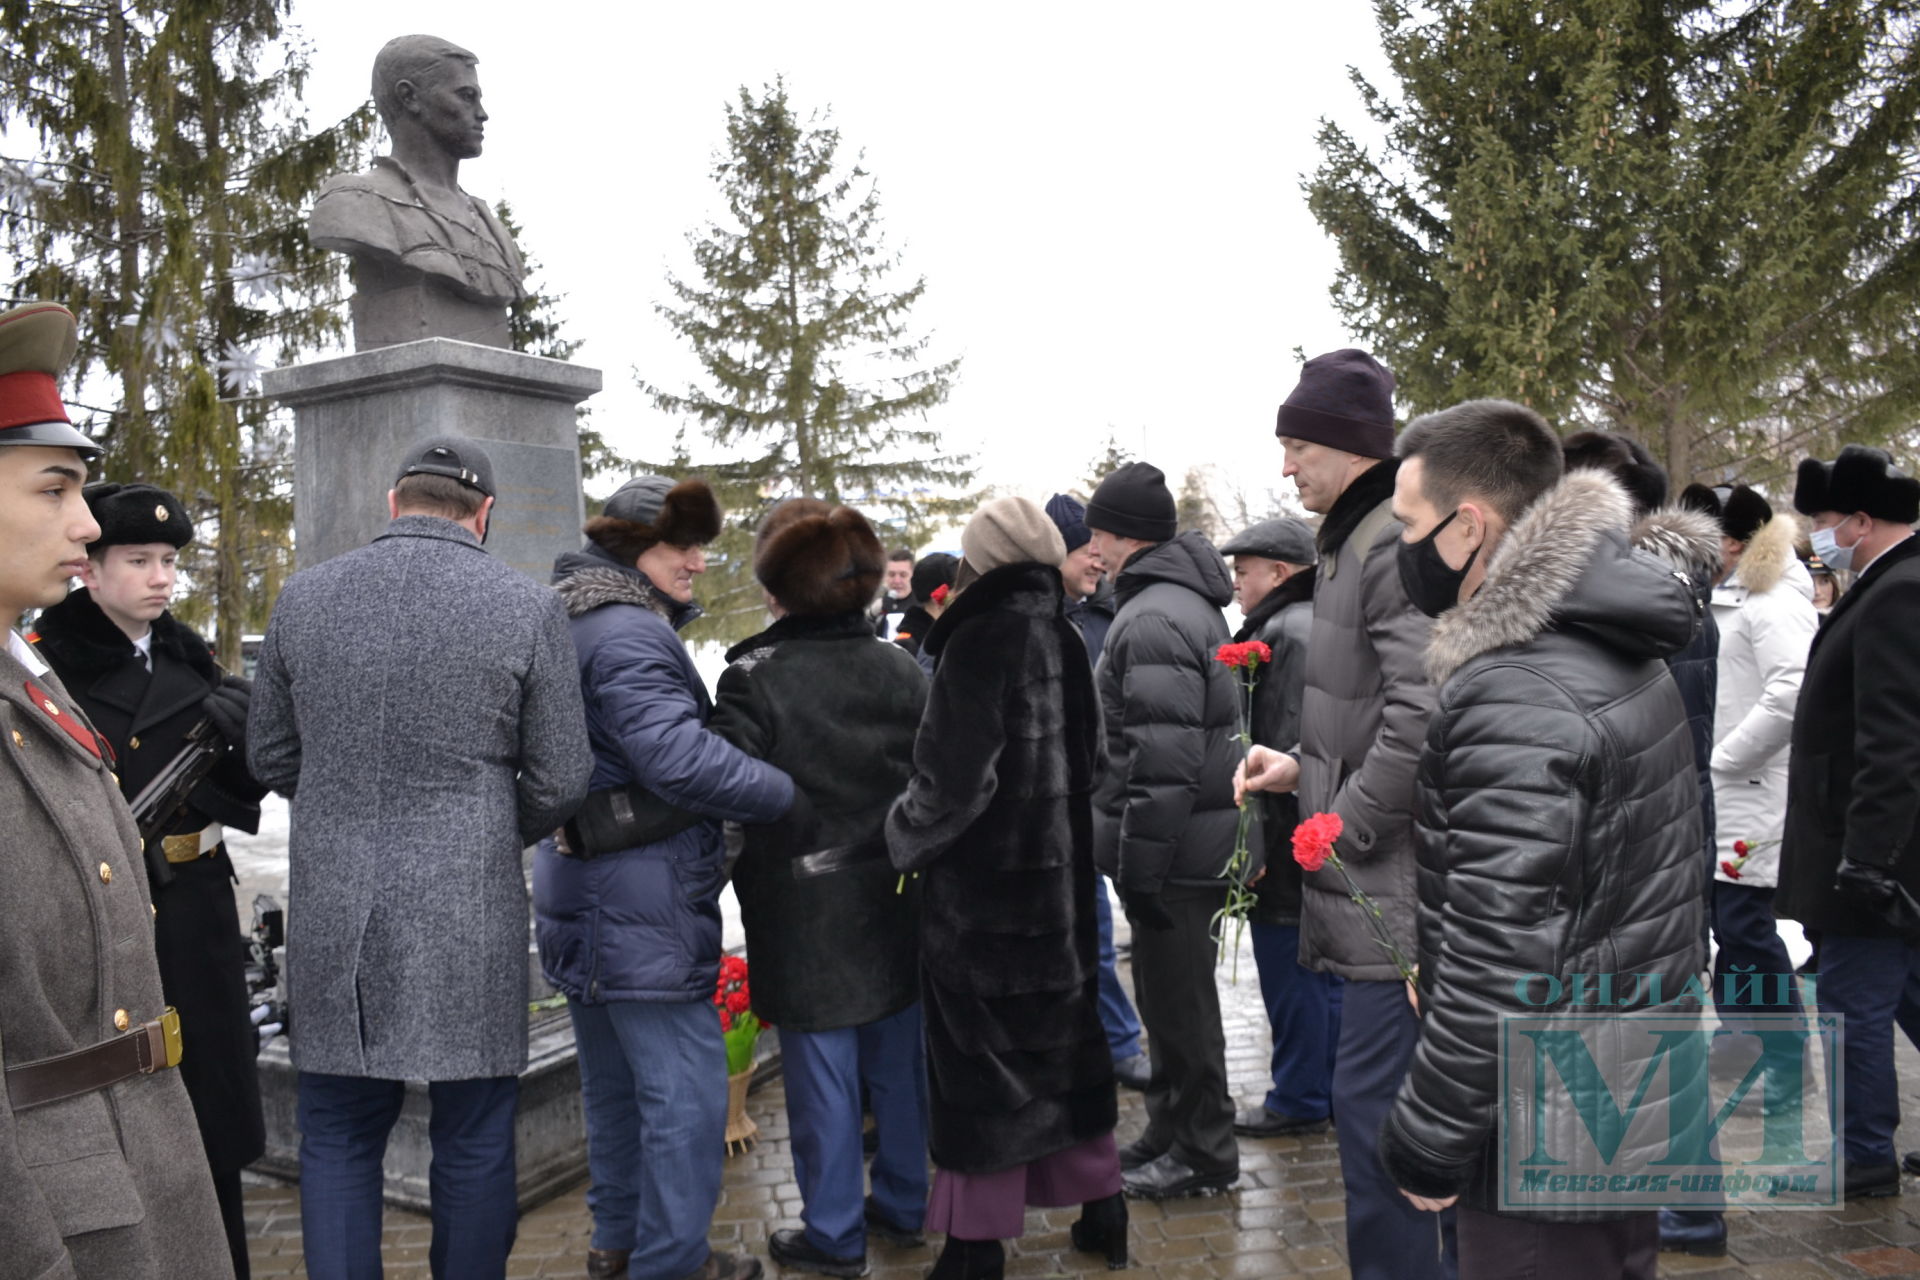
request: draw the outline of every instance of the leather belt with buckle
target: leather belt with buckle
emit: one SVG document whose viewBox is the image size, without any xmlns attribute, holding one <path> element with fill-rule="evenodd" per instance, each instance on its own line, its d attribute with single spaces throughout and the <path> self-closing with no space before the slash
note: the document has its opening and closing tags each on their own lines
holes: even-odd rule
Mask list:
<svg viewBox="0 0 1920 1280">
<path fill-rule="evenodd" d="M 11 1109 L 18 1111 L 62 1100 L 107 1087 L 132 1077 L 178 1066 L 181 1059 L 181 1042 L 178 1014 L 169 1006 L 163 1015 L 123 1035 L 80 1050 L 7 1068 L 4 1075 Z"/>
<path fill-rule="evenodd" d="M 223 827 L 215 822 L 200 831 L 163 837 L 161 841 L 163 854 L 169 864 L 189 863 L 210 855 L 218 848 L 223 839 Z"/>
</svg>

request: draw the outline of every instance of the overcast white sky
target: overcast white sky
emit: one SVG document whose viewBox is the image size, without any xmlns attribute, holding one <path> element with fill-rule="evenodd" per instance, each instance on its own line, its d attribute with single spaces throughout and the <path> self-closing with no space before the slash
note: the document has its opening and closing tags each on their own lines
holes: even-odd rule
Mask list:
<svg viewBox="0 0 1920 1280">
<path fill-rule="evenodd" d="M 1356 63 L 1379 83 L 1382 63 L 1369 4 L 1356 0 L 1135 7 L 1088 3 L 915 5 L 892 3 L 532 4 L 302 0 L 292 17 L 313 45 L 307 101 L 313 123 L 331 122 L 365 99 L 373 54 L 389 37 L 418 30 L 473 49 L 490 113 L 486 154 L 462 166 L 462 183 L 473 195 L 510 198 L 570 334 L 585 341 L 576 359 L 606 371 L 595 420 L 624 450 L 660 456 L 679 423 L 655 411 L 633 385 L 633 370 L 671 386 L 697 373 L 691 355 L 654 311 L 668 273 L 693 274 L 685 236 L 721 210 L 710 172 L 732 96 L 783 74 L 797 108 L 830 107 L 848 161 L 860 150 L 878 182 L 887 243 L 904 254 L 902 282 L 924 273 L 929 287 L 913 318 L 937 357 L 965 357 L 952 398 L 929 417 L 955 450 L 977 453 L 983 481 L 1038 496 L 1078 483 L 1112 427 L 1124 445 L 1178 478 L 1189 465 L 1212 464 L 1252 491 L 1281 485 L 1273 409 L 1297 377 L 1296 346 L 1311 355 L 1352 341 L 1327 301 L 1334 251 L 1308 213 L 1298 183 L 1318 162 L 1312 136 L 1323 114 L 1361 131 L 1367 126 L 1345 68 Z"/>
</svg>

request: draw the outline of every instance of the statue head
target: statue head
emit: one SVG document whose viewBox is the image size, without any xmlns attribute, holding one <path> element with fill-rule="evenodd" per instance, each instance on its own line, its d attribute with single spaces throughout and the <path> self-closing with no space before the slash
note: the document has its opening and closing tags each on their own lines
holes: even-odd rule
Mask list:
<svg viewBox="0 0 1920 1280">
<path fill-rule="evenodd" d="M 377 110 L 394 139 L 396 150 L 405 150 L 409 143 L 427 143 L 459 160 L 480 156 L 486 118 L 476 74 L 476 55 L 441 38 L 424 35 L 406 35 L 388 41 L 374 59 L 371 90 Z"/>
</svg>

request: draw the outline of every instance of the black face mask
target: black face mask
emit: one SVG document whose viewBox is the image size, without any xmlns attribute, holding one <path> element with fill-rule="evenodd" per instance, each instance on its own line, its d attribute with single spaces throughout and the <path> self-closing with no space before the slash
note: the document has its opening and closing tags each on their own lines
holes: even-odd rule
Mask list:
<svg viewBox="0 0 1920 1280">
<path fill-rule="evenodd" d="M 1457 509 L 1423 538 L 1413 543 L 1402 541 L 1396 547 L 1397 566 L 1403 586 L 1411 603 L 1428 617 L 1437 617 L 1458 603 L 1460 586 L 1474 564 L 1479 548 L 1475 548 L 1464 566 L 1458 569 L 1448 566 L 1437 549 L 1436 540 L 1439 534 L 1459 516 Z"/>
</svg>

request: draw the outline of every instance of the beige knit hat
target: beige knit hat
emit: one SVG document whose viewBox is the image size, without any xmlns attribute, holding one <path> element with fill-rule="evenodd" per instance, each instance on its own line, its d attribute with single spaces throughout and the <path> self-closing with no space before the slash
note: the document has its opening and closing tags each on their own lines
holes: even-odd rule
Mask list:
<svg viewBox="0 0 1920 1280">
<path fill-rule="evenodd" d="M 986 502 L 972 517 L 961 534 L 962 559 L 956 575 L 955 590 L 959 592 L 977 578 L 997 568 L 1018 563 L 1038 563 L 1058 568 L 1067 555 L 1064 539 L 1052 519 L 1036 503 L 1022 497 L 1003 497 Z"/>
</svg>

